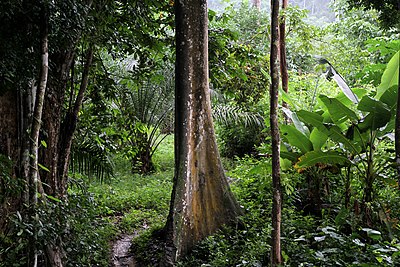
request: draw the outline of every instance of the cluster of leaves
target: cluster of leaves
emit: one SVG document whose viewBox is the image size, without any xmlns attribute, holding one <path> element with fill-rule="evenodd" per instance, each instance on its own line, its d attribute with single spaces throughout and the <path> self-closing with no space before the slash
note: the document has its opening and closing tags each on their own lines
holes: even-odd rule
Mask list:
<svg viewBox="0 0 400 267">
<path fill-rule="evenodd" d="M 29 265 L 29 253 L 33 253 L 32 249 L 36 249 L 39 256 L 39 264 L 45 266 L 46 260 L 44 257 L 45 245 L 54 242 L 59 242 L 61 236 L 63 239 L 62 248 L 66 253 L 68 266 L 97 265 L 104 266 L 108 264 L 108 242 L 115 233 L 114 227 L 105 220 L 99 220 L 97 217 L 97 205 L 93 200 L 93 196 L 81 187 L 83 190 L 78 190 L 74 193 L 70 192 L 68 202 L 47 196 L 47 201 L 41 203 L 37 206 L 35 215 L 17 213 L 12 219 L 12 225 L 11 232 L 1 239 L 1 247 L 0 254 L 2 258 L 1 266 L 25 266 Z"/>
</svg>

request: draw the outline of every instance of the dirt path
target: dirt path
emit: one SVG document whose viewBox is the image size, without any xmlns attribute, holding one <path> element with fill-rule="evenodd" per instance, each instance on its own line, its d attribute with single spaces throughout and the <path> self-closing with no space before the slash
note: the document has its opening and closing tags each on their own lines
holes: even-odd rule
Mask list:
<svg viewBox="0 0 400 267">
<path fill-rule="evenodd" d="M 133 255 L 132 255 L 130 251 L 131 241 L 134 236 L 135 235 L 124 235 L 118 239 L 113 243 L 112 250 L 112 266 L 115 267 L 134 267 L 136 266 Z"/>
</svg>

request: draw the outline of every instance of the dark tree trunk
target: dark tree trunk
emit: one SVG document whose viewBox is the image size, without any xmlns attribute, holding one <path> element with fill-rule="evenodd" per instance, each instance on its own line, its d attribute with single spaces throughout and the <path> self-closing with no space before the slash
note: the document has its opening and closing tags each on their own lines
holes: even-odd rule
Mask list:
<svg viewBox="0 0 400 267">
<path fill-rule="evenodd" d="M 314 170 L 311 170 L 305 174 L 307 178 L 308 185 L 307 202 L 305 209 L 304 208 L 305 213 L 314 215 L 318 217 L 321 217 L 322 213 L 322 209 L 321 188 L 321 181 L 320 174 L 317 169 L 312 169 Z"/>
<path fill-rule="evenodd" d="M 166 227 L 167 233 L 167 260 L 171 265 L 177 259 L 185 255 L 201 240 L 213 233 L 223 225 L 234 221 L 239 213 L 239 208 L 229 188 L 220 160 L 215 137 L 212 118 L 208 77 L 208 35 L 207 0 L 189 0 L 187 1 L 175 1 L 176 37 L 176 64 L 175 155 L 175 175 L 169 215 Z"/>
<path fill-rule="evenodd" d="M 286 30 L 285 15 L 284 15 L 280 18 L 279 23 L 279 48 L 280 68 L 282 87 L 282 88 L 287 94 L 288 90 L 288 72 L 287 68 L 286 51 Z M 286 10 L 288 4 L 288 0 L 282 0 L 282 11 Z M 290 119 L 284 113 L 285 119 L 285 121 L 288 123 Z M 283 107 L 288 107 L 287 103 L 283 101 Z"/>
<path fill-rule="evenodd" d="M 132 160 L 132 173 L 148 174 L 154 171 L 155 167 L 152 158 L 152 148 L 147 133 L 143 133 L 139 131 L 135 134 L 135 143 L 131 145 L 137 147 L 139 151 L 135 155 Z"/>
<path fill-rule="evenodd" d="M 89 78 L 89 73 L 91 66 L 93 58 L 93 47 L 91 46 L 87 49 L 86 57 L 79 91 L 74 104 L 67 113 L 61 127 L 62 131 L 60 143 L 60 153 L 59 174 L 58 174 L 61 180 L 64 188 L 66 185 L 70 156 L 73 137 L 74 133 L 76 129 L 78 121 L 78 115 L 81 108 L 85 92 L 88 86 Z M 71 105 L 73 103 L 70 101 Z"/>
<path fill-rule="evenodd" d="M 278 100 L 279 78 L 279 59 L 278 55 L 279 45 L 279 0 L 271 0 L 271 39 L 270 70 L 271 74 L 270 99 L 270 122 L 272 146 L 272 169 L 273 191 L 272 223 L 273 230 L 272 231 L 272 240 L 271 263 L 272 266 L 277 266 L 282 263 L 281 250 L 281 244 L 280 240 L 281 236 L 281 216 L 282 202 L 280 172 L 280 137 L 278 121 Z"/>
</svg>

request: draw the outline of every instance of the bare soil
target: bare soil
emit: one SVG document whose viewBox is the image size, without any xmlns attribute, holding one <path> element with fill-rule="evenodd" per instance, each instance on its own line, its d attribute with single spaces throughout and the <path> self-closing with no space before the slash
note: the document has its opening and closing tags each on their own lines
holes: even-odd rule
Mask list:
<svg viewBox="0 0 400 267">
<path fill-rule="evenodd" d="M 136 266 L 133 254 L 130 250 L 131 244 L 132 238 L 133 240 L 134 235 L 123 235 L 112 243 L 112 255 L 111 266 L 116 267 L 134 267 Z"/>
</svg>

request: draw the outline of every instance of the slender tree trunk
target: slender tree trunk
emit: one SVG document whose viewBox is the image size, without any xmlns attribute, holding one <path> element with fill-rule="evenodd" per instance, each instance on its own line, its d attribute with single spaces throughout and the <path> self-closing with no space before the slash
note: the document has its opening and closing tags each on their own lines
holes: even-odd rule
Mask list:
<svg viewBox="0 0 400 267">
<path fill-rule="evenodd" d="M 89 74 L 92 63 L 94 50 L 92 45 L 87 50 L 80 88 L 74 103 L 72 110 L 67 112 L 66 116 L 62 125 L 61 142 L 60 157 L 60 170 L 59 174 L 61 182 L 62 187 L 66 188 L 68 169 L 71 149 L 73 138 L 74 133 L 76 129 L 78 121 L 78 115 L 81 108 L 84 96 L 88 86 L 89 80 Z"/>
<path fill-rule="evenodd" d="M 253 7 L 255 7 L 259 12 L 261 9 L 261 0 L 253 0 Z"/>
<path fill-rule="evenodd" d="M 278 55 L 279 45 L 279 0 L 271 0 L 271 39 L 270 70 L 271 74 L 270 99 L 270 121 L 272 144 L 272 169 L 273 191 L 272 225 L 273 228 L 272 233 L 272 240 L 271 263 L 272 266 L 277 266 L 282 263 L 281 250 L 281 244 L 280 240 L 281 236 L 281 209 L 282 203 L 280 173 L 280 137 L 278 121 L 278 100 L 279 78 L 279 59 Z"/>
<path fill-rule="evenodd" d="M 286 55 L 286 31 L 285 14 L 283 14 L 279 21 L 279 53 L 280 65 L 280 69 L 282 88 L 287 94 L 288 91 L 288 73 Z M 288 0 L 282 0 L 282 9 L 283 13 L 286 9 L 288 4 Z M 288 123 L 290 119 L 284 114 L 285 119 L 286 123 Z M 287 108 L 288 106 L 286 102 L 283 102 L 282 105 Z"/>
<path fill-rule="evenodd" d="M 218 153 L 211 113 L 211 106 L 208 75 L 208 37 L 207 0 L 188 0 L 186 1 L 175 1 L 176 37 L 176 73 L 175 146 L 175 175 L 169 215 L 166 227 L 167 233 L 167 260 L 171 265 L 179 258 L 186 254 L 201 240 L 214 232 L 224 224 L 230 223 L 235 220 L 240 211 L 238 205 L 230 191 Z"/>
<path fill-rule="evenodd" d="M 399 73 L 398 79 L 397 102 L 396 112 L 395 127 L 395 156 L 397 171 L 398 188 L 400 191 L 400 71 Z M 400 1 L 399 3 L 399 9 L 400 7 Z M 400 53 L 399 56 L 400 58 Z"/>
<path fill-rule="evenodd" d="M 42 59 L 41 74 L 35 101 L 34 111 L 30 136 L 31 143 L 30 156 L 30 170 L 29 174 L 30 184 L 33 188 L 32 193 L 31 191 L 32 207 L 36 209 L 38 201 L 38 188 L 40 187 L 41 183 L 39 176 L 38 164 L 39 152 L 38 154 L 39 146 L 39 136 L 41 125 L 42 114 L 45 94 L 47 85 L 49 63 L 48 50 L 48 27 L 47 22 L 48 18 L 46 10 L 43 19 L 44 24 L 42 31 L 43 31 L 42 44 Z M 34 266 L 37 266 L 38 260 L 38 252 L 35 247 L 34 258 Z M 37 231 L 35 228 L 34 235 L 34 240 L 38 239 L 37 238 Z M 38 219 L 37 214 L 33 218 Z"/>
</svg>

